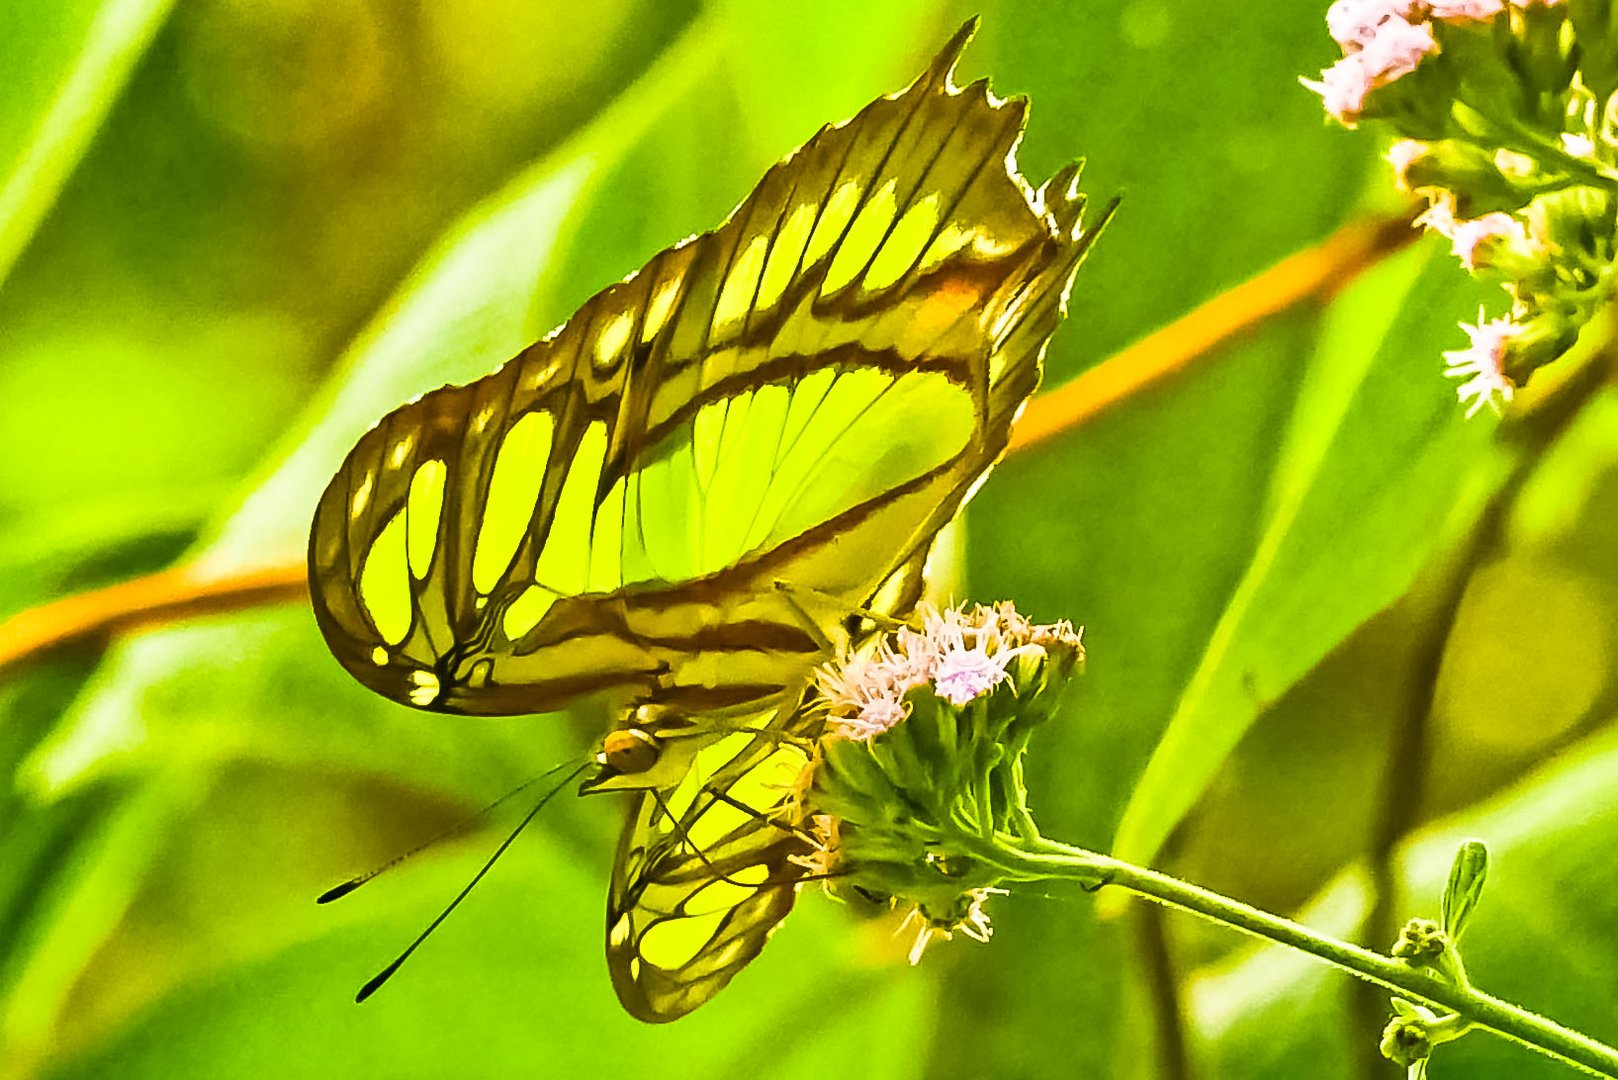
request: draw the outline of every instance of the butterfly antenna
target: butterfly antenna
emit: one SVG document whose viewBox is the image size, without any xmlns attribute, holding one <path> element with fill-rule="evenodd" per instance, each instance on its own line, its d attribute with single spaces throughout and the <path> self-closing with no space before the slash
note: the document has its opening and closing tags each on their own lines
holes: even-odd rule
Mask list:
<svg viewBox="0 0 1618 1080">
<path fill-rule="evenodd" d="M 516 796 L 554 775 L 562 769 L 578 765 L 577 759 L 569 759 L 526 781 L 488 805 L 416 846 L 367 872 L 350 879 L 322 893 L 315 902 L 325 904 L 346 896 L 361 886 L 410 859 L 425 850 L 462 833 Z"/>
<path fill-rule="evenodd" d="M 444 909 L 395 960 L 361 987 L 355 998 L 355 1003 L 361 1003 L 371 996 L 397 972 L 408 959 L 449 916 L 470 893 L 517 838 L 554 796 L 588 767 L 589 760 L 575 765 L 571 772 L 544 794 L 488 859 L 467 884 Z M 558 771 L 553 768 L 550 773 Z"/>
</svg>

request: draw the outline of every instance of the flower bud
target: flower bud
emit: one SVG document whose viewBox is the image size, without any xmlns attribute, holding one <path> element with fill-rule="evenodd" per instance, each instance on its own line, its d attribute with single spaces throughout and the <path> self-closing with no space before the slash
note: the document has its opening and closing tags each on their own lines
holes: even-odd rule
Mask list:
<svg viewBox="0 0 1618 1080">
<path fill-rule="evenodd" d="M 1415 918 L 1408 921 L 1401 930 L 1398 938 L 1391 950 L 1391 956 L 1405 960 L 1415 966 L 1430 966 L 1442 957 L 1448 945 L 1448 938 L 1439 924 L 1431 920 Z"/>
<path fill-rule="evenodd" d="M 1446 139 L 1431 143 L 1406 140 L 1396 144 L 1389 156 L 1396 169 L 1396 183 L 1404 190 L 1434 190 L 1444 193 L 1457 218 L 1470 219 L 1497 211 L 1512 211 L 1520 208 L 1548 181 L 1534 160 L 1518 153 L 1504 159 L 1499 152 L 1457 139 Z"/>
<path fill-rule="evenodd" d="M 1442 899 L 1442 914 L 1443 932 L 1452 941 L 1458 941 L 1465 929 L 1480 898 L 1487 874 L 1488 860 L 1487 846 L 1480 840 L 1472 839 L 1462 843 L 1455 856 Z"/>
<path fill-rule="evenodd" d="M 1400 1066 L 1409 1067 L 1430 1057 L 1433 1047 L 1426 1024 L 1419 1018 L 1403 1016 L 1395 1016 L 1386 1027 L 1383 1033 L 1379 1049 L 1384 1057 Z"/>
<path fill-rule="evenodd" d="M 1433 1048 L 1461 1037 L 1470 1030 L 1470 1024 L 1457 1014 L 1447 1013 L 1441 1016 L 1426 1006 L 1395 997 L 1390 1001 L 1395 1014 L 1383 1032 L 1380 1049 L 1383 1056 L 1401 1066 L 1412 1069 L 1412 1075 L 1419 1075 L 1416 1069 L 1431 1056 Z"/>
<path fill-rule="evenodd" d="M 1582 54 L 1579 59 L 1579 84 L 1597 99 L 1604 100 L 1618 90 L 1618 51 L 1612 47 L 1614 34 L 1618 29 L 1611 21 L 1610 5 L 1603 3 L 1568 5 L 1566 9 L 1568 21 L 1572 28 L 1574 40 L 1582 45 Z"/>
<path fill-rule="evenodd" d="M 1511 23 L 1515 39 L 1520 43 L 1510 56 L 1512 69 L 1529 93 L 1524 95 L 1525 100 L 1553 100 L 1567 93 L 1579 70 L 1581 57 L 1575 47 L 1573 35 L 1566 32 L 1567 12 L 1563 5 L 1514 4 Z"/>
</svg>

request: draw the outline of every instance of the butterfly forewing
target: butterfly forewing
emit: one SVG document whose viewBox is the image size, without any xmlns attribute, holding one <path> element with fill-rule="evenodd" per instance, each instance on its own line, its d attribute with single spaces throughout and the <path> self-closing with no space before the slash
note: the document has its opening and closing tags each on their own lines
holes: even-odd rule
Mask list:
<svg viewBox="0 0 1618 1080">
<path fill-rule="evenodd" d="M 920 597 L 927 547 L 1003 450 L 1012 421 L 1038 383 L 1044 343 L 1063 313 L 1073 271 L 1096 230 L 1077 227 L 1083 208 L 1075 165 L 1061 171 L 1037 194 L 1027 191 L 1011 157 L 1023 118 L 1022 103 L 996 103 L 979 84 L 957 93 L 947 78 L 965 38 L 959 35 L 924 77 L 898 98 L 876 103 L 849 124 L 850 136 L 834 146 L 827 131 L 770 174 L 737 220 L 766 202 L 777 233 L 766 245 L 749 323 L 773 327 L 782 354 L 830 356 L 852 348 L 869 371 L 941 372 L 951 387 L 965 387 L 974 413 L 965 455 L 935 475 L 923 468 L 818 523 L 788 524 L 773 548 L 759 556 L 782 580 L 845 584 L 850 564 L 894 567 L 866 604 L 879 613 L 907 613 Z M 797 764 L 791 742 L 733 735 L 700 750 L 678 786 L 640 794 L 620 844 L 609 901 L 607 950 L 615 988 L 628 1011 L 647 1021 L 673 1020 L 708 1000 L 760 950 L 793 903 L 809 848 L 780 775 Z M 816 712 L 806 705 L 776 714 L 778 732 L 811 739 L 818 734 Z M 897 427 L 867 453 L 914 454 Z M 915 424 L 948 414 L 919 404 L 920 391 L 903 410 Z M 802 190 L 814 192 L 815 216 L 795 211 Z M 738 274 L 751 287 L 757 261 L 744 256 Z M 856 620 L 850 635 L 858 639 L 873 626 Z M 777 195 L 786 176 L 796 185 Z"/>
<path fill-rule="evenodd" d="M 1004 448 L 1013 417 L 1039 380 L 1039 358 L 1089 235 L 1076 228 L 1082 201 L 1064 173 L 1050 195 L 1031 196 L 1007 164 L 1023 123 L 1023 102 L 995 102 L 979 83 L 960 92 L 948 82 L 964 33 L 911 88 L 820 134 L 771 171 L 721 228 L 656 255 L 640 273 L 597 294 L 562 328 L 475 384 L 440 388 L 393 412 L 362 438 L 320 500 L 310 544 L 316 616 L 335 654 L 359 680 L 393 699 L 443 711 L 490 714 L 546 711 L 596 689 L 701 710 L 766 699 L 796 685 L 840 638 L 841 619 L 926 549 Z M 844 610 L 811 617 L 774 583 L 841 600 Z"/>
</svg>

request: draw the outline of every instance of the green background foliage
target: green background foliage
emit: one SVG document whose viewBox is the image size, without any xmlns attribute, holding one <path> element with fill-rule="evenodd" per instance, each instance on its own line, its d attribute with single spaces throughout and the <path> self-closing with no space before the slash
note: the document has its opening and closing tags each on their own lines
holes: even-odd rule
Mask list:
<svg viewBox="0 0 1618 1080">
<path fill-rule="evenodd" d="M 1020 161 L 1034 179 L 1083 154 L 1092 194 L 1124 193 L 1124 208 L 1085 269 L 1047 363 L 1053 386 L 1368 210 L 1393 205 L 1373 134 L 1333 130 L 1296 79 L 1334 57 L 1317 11 L 1283 0 L 1210 8 L 1187 0 L 759 3 L 602 0 L 586 5 L 479 2 L 24 0 L 0 10 L 0 356 L 0 615 L 192 558 L 219 573 L 299 558 L 316 496 L 348 447 L 378 416 L 415 393 L 485 373 L 660 248 L 719 221 L 769 164 L 828 122 L 906 84 L 968 13 L 985 20 L 961 71 L 1035 103 Z M 891 920 L 837 906 L 812 891 L 737 985 L 686 1021 L 654 1030 L 619 1011 L 601 962 L 601 906 L 620 809 L 605 797 L 556 804 L 393 984 L 361 1008 L 349 998 L 468 878 L 494 844 L 492 830 L 440 845 L 335 907 L 311 899 L 589 745 L 601 717 L 471 720 L 419 714 L 368 695 L 329 659 L 306 607 L 285 604 L 56 652 L 0 684 L 0 1077 L 607 1074 L 690 1076 L 1392 1076 L 1373 1053 L 1385 1003 L 1305 960 L 1181 920 L 1067 893 L 997 898 L 994 943 L 939 946 L 911 970 Z M 1434 914 L 1455 839 L 1484 836 L 1495 865 L 1466 946 L 1479 983 L 1612 1040 L 1618 922 L 1610 839 L 1618 827 L 1618 745 L 1613 739 L 1618 400 L 1594 392 L 1547 453 L 1486 417 L 1464 423 L 1437 359 L 1481 300 L 1502 308 L 1430 240 L 1389 261 L 1326 305 L 1296 311 L 999 469 L 967 513 L 959 593 L 1085 623 L 1091 660 L 1068 715 L 1037 742 L 1029 786 L 1047 833 L 1136 857 L 1377 946 L 1389 915 Z M 1434 1076 L 1539 1077 L 1560 1069 L 1477 1036 L 1442 1051 Z M 1442 599 L 1462 586 L 1452 628 Z"/>
</svg>

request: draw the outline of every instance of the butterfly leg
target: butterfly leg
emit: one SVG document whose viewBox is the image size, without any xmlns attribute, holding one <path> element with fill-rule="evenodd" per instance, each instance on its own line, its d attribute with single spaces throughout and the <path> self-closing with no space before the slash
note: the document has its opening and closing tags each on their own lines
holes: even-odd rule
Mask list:
<svg viewBox="0 0 1618 1080">
<path fill-rule="evenodd" d="M 850 604 L 846 599 L 825 591 L 799 585 L 777 578 L 772 584 L 776 591 L 782 594 L 801 620 L 803 626 L 829 654 L 834 654 L 839 647 L 827 637 L 821 625 L 801 602 L 806 599 L 816 600 L 838 611 L 841 618 L 864 620 L 885 631 L 891 631 L 914 624 L 862 605 Z"/>
</svg>

